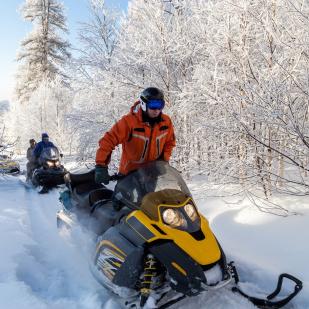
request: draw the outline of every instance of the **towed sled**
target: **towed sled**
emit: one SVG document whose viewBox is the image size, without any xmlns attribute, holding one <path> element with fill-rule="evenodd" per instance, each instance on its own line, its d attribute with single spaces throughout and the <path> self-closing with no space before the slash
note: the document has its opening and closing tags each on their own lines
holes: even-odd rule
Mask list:
<svg viewBox="0 0 309 309">
<path fill-rule="evenodd" d="M 0 154 L 0 174 L 16 175 L 20 174 L 20 167 L 19 163 L 15 160 L 14 160 L 8 155 L 4 154 Z"/>
<path fill-rule="evenodd" d="M 126 308 L 167 308 L 188 297 L 193 297 L 201 293 L 228 286 L 235 292 L 245 297 L 259 308 L 281 308 L 297 295 L 302 288 L 302 282 L 288 273 L 280 275 L 276 289 L 265 299 L 256 298 L 243 292 L 238 285 L 239 280 L 236 268 L 233 262 L 228 263 L 223 250 L 210 228 L 207 220 L 199 211 L 187 186 L 177 170 L 164 161 L 154 161 L 122 178 L 113 175 L 114 180 L 118 178 L 118 183 L 113 191 L 94 183 L 94 171 L 81 175 L 67 174 L 65 178 L 68 189 L 59 195 L 64 208 L 57 213 L 57 224 L 59 228 L 70 228 L 75 224 L 80 224 L 93 231 L 98 238 L 91 266 L 91 270 L 98 281 L 113 293 L 118 295 L 119 302 Z M 277 298 L 281 291 L 284 279 L 292 281 L 295 290 L 285 297 Z"/>
</svg>

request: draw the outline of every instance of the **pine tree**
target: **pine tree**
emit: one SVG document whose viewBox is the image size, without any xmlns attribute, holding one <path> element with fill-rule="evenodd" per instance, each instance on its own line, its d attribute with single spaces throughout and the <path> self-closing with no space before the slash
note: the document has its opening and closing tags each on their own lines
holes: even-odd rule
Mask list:
<svg viewBox="0 0 309 309">
<path fill-rule="evenodd" d="M 22 14 L 24 19 L 33 23 L 34 27 L 33 31 L 21 43 L 21 51 L 16 59 L 21 63 L 18 69 L 16 88 L 16 93 L 17 97 L 20 102 L 27 102 L 33 93 L 39 86 L 42 81 L 47 80 L 53 80 L 60 75 L 65 83 L 67 77 L 61 69 L 71 55 L 68 53 L 69 43 L 65 40 L 61 38 L 58 32 L 67 32 L 66 23 L 66 19 L 63 12 L 63 5 L 56 0 L 26 0 L 21 9 Z"/>
</svg>

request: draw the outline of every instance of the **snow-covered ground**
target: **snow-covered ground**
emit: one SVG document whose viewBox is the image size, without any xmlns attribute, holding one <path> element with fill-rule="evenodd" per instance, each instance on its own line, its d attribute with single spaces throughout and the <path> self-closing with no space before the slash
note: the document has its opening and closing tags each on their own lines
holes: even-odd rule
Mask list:
<svg viewBox="0 0 309 309">
<path fill-rule="evenodd" d="M 56 213 L 60 206 L 58 199 L 58 192 L 55 190 L 45 195 L 39 195 L 34 190 L 25 188 L 20 181 L 24 177 L 0 176 L 0 309 L 39 309 L 43 308 L 68 309 L 96 309 L 102 307 L 106 309 L 116 309 L 120 307 L 95 280 L 90 273 L 88 265 L 93 244 L 90 236 L 84 231 L 76 229 L 70 240 L 59 235 L 56 226 Z M 306 263 L 309 259 L 308 237 L 309 207 L 306 208 L 306 199 L 287 199 L 283 201 L 291 210 L 299 214 L 286 217 L 280 217 L 261 213 L 244 201 L 230 207 L 218 198 L 207 198 L 200 181 L 190 183 L 191 189 L 202 212 L 207 216 L 216 235 L 226 252 L 228 258 L 235 261 L 240 273 L 240 279 L 244 281 L 243 288 L 256 293 L 261 292 L 270 293 L 274 288 L 279 274 L 283 272 L 291 273 L 303 281 L 305 287 L 288 308 L 309 309 L 309 269 Z M 206 294 L 186 300 L 174 308 L 181 308 L 236 309 L 255 308 L 251 303 L 226 289 Z"/>
</svg>

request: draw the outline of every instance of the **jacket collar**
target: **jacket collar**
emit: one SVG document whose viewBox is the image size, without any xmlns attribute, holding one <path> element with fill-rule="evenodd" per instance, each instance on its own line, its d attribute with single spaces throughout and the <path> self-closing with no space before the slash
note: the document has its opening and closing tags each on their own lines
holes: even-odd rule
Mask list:
<svg viewBox="0 0 309 309">
<path fill-rule="evenodd" d="M 130 110 L 130 114 L 135 115 L 138 119 L 139 121 L 143 122 L 142 115 L 142 110 L 140 104 L 139 100 L 138 102 L 137 100 L 133 105 Z"/>
</svg>

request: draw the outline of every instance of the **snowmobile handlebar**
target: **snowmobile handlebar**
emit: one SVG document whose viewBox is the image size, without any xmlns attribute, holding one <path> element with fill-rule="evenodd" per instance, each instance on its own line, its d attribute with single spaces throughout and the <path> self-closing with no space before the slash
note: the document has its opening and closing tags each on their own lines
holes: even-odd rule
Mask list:
<svg viewBox="0 0 309 309">
<path fill-rule="evenodd" d="M 125 175 L 117 173 L 112 175 L 111 174 L 109 181 L 117 181 L 124 178 L 125 176 Z"/>
</svg>

